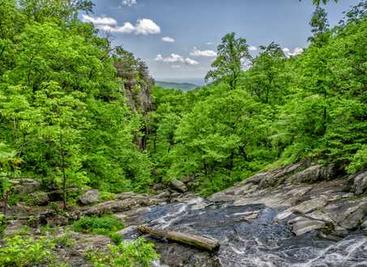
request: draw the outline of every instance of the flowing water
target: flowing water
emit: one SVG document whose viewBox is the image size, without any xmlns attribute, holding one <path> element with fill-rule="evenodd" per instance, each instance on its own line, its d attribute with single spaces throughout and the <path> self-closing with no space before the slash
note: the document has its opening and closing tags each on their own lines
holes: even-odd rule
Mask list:
<svg viewBox="0 0 367 267">
<path fill-rule="evenodd" d="M 362 233 L 354 233 L 337 241 L 333 241 L 322 238 L 316 233 L 308 234 L 297 237 L 290 230 L 286 222 L 276 221 L 275 217 L 281 211 L 258 204 L 238 206 L 228 203 L 212 203 L 200 198 L 196 198 L 184 203 L 167 204 L 143 209 L 130 218 L 129 225 L 145 223 L 152 227 L 172 230 L 212 237 L 220 241 L 221 246 L 218 252 L 212 255 L 184 246 L 168 242 L 156 241 L 156 245 L 162 256 L 157 266 L 267 266 L 297 266 L 302 267 L 341 266 L 367 266 L 367 239 Z M 137 233 L 132 230 L 124 235 L 128 238 L 136 237 Z"/>
</svg>

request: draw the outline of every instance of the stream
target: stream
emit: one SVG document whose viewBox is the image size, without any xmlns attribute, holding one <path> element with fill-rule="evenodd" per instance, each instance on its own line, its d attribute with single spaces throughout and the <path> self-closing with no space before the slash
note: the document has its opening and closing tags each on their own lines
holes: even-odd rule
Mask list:
<svg viewBox="0 0 367 267">
<path fill-rule="evenodd" d="M 195 234 L 214 238 L 220 241 L 221 246 L 218 252 L 212 255 L 192 248 L 174 243 L 152 239 L 155 243 L 157 249 L 161 255 L 161 259 L 155 266 L 264 266 L 297 266 L 301 267 L 342 266 L 348 267 L 367 266 L 367 239 L 362 233 L 354 232 L 338 240 L 332 240 L 321 237 L 316 231 L 299 236 L 293 234 L 287 222 L 276 219 L 276 215 L 280 213 L 282 209 L 268 207 L 263 204 L 233 205 L 233 202 L 211 202 L 198 197 L 182 203 L 165 204 L 141 209 L 128 217 L 127 225 L 137 225 L 143 223 L 155 228 L 166 229 Z M 128 227 L 124 235 L 128 240 L 139 236 L 134 227 Z"/>
</svg>

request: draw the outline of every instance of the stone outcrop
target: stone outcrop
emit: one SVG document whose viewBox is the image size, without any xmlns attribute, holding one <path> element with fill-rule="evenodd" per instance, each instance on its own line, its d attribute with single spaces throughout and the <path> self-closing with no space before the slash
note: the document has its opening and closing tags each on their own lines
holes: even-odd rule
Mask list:
<svg viewBox="0 0 367 267">
<path fill-rule="evenodd" d="M 356 195 L 362 195 L 362 194 L 367 192 L 367 171 L 366 171 L 358 174 L 352 178 L 353 182 L 353 190 Z"/>
<path fill-rule="evenodd" d="M 99 202 L 100 198 L 100 194 L 98 190 L 89 190 L 87 191 L 79 197 L 79 200 L 81 204 L 85 205 L 89 205 L 94 204 Z"/>
<path fill-rule="evenodd" d="M 185 184 L 185 183 L 182 182 L 178 180 L 172 180 L 170 183 L 170 187 L 174 190 L 181 193 L 185 193 L 188 190 Z"/>
<path fill-rule="evenodd" d="M 242 205 L 258 203 L 281 210 L 276 217 L 276 222 L 286 221 L 293 233 L 297 235 L 303 235 L 310 232 L 319 231 L 323 232 L 329 235 L 342 235 L 354 230 L 362 228 L 367 218 L 367 196 L 363 196 L 367 188 L 367 171 L 350 177 L 346 176 L 340 176 L 344 173 L 335 165 L 325 166 L 300 163 L 277 170 L 258 174 L 237 185 L 222 192 L 216 193 L 209 199 L 216 202 L 233 201 L 237 205 Z"/>
<path fill-rule="evenodd" d="M 17 179 L 11 180 L 15 192 L 19 194 L 26 194 L 35 192 L 40 190 L 41 188 L 41 183 L 33 179 L 25 178 L 21 178 L 23 179 Z"/>
</svg>

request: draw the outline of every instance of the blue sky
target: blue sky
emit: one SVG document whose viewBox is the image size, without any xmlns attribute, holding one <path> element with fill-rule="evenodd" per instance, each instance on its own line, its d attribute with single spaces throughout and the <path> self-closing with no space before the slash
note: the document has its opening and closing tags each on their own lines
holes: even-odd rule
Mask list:
<svg viewBox="0 0 367 267">
<path fill-rule="evenodd" d="M 102 30 L 102 35 L 109 34 L 114 45 L 121 45 L 125 48 L 144 60 L 148 65 L 151 73 L 155 79 L 167 81 L 186 81 L 199 83 L 206 74 L 215 55 L 216 47 L 222 36 L 229 32 L 236 32 L 238 36 L 246 38 L 254 53 L 259 45 L 267 44 L 273 41 L 278 43 L 290 54 L 299 52 L 303 48 L 307 46 L 307 39 L 310 35 L 310 28 L 308 24 L 314 8 L 309 0 L 297 1 L 299 0 L 94 0 L 95 5 L 94 14 L 84 15 L 83 19 L 93 23 Z M 338 4 L 332 3 L 328 4 L 326 8 L 329 14 L 330 24 L 335 25 L 342 17 L 342 12 L 358 2 L 358 0 L 340 0 Z"/>
</svg>

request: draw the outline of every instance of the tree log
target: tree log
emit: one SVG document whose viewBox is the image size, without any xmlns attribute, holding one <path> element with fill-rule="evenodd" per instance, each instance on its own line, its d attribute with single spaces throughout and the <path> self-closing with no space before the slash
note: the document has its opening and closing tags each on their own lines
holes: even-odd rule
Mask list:
<svg viewBox="0 0 367 267">
<path fill-rule="evenodd" d="M 139 226 L 138 229 L 139 232 L 150 235 L 155 238 L 164 239 L 191 246 L 199 249 L 208 251 L 213 252 L 218 250 L 220 246 L 219 242 L 217 240 L 205 237 L 189 234 L 182 233 L 173 231 L 163 230 L 154 229 L 146 226 Z"/>
</svg>

